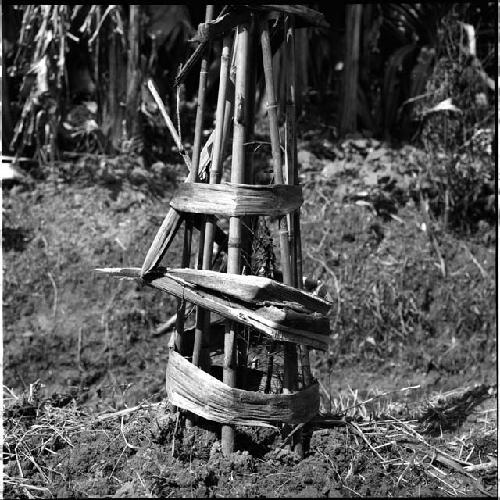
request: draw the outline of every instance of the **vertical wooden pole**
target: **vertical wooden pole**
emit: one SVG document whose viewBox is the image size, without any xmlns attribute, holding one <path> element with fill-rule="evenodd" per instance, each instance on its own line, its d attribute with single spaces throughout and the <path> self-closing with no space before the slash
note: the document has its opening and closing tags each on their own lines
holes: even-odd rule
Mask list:
<svg viewBox="0 0 500 500">
<path fill-rule="evenodd" d="M 273 166 L 273 171 L 275 184 L 284 184 L 284 179 L 281 158 L 281 153 L 278 121 L 276 96 L 274 88 L 272 61 L 272 55 L 270 43 L 269 29 L 267 19 L 263 23 L 261 35 L 261 42 L 263 57 L 263 63 L 265 79 L 268 114 L 272 152 Z M 288 231 L 285 218 L 281 218 L 279 222 L 280 246 L 281 263 L 283 271 L 283 278 L 285 283 L 291 285 L 291 272 L 288 242 Z"/>
<path fill-rule="evenodd" d="M 208 67 L 209 50 L 207 50 L 202 58 L 200 72 L 196 120 L 195 125 L 195 133 L 192 156 L 192 168 L 196 175 L 198 169 L 201 150 L 201 144 L 203 132 L 203 124 L 205 109 L 205 101 Z M 207 5 L 205 17 L 205 22 L 208 22 L 213 19 L 214 5 Z"/>
<path fill-rule="evenodd" d="M 202 59 L 200 73 L 200 77 L 198 93 L 198 104 L 195 128 L 195 138 L 193 150 L 192 165 L 195 175 L 198 169 L 201 150 L 201 145 L 205 104 L 206 87 L 208 70 L 208 63 L 209 49 Z M 195 347 L 192 361 L 197 367 L 200 362 L 199 356 L 200 356 L 203 331 L 204 316 L 205 312 L 204 309 L 198 306 L 196 310 L 195 337 Z M 203 256 L 205 233 L 203 219 L 199 234 L 198 261 L 198 268 L 201 269 L 203 262 Z M 214 5 L 207 5 L 206 9 L 205 22 L 210 21 L 213 17 Z"/>
<path fill-rule="evenodd" d="M 215 183 L 220 183 L 222 175 L 222 164 L 227 155 L 228 143 L 232 132 L 233 116 L 233 109 L 235 93 L 234 85 L 236 68 L 235 67 L 236 56 L 235 51 L 235 43 L 233 43 L 231 59 L 227 61 L 228 66 L 227 73 L 225 95 L 225 103 L 223 103 L 222 144 L 220 151 L 216 153 L 219 158 L 215 157 L 216 151 L 213 152 L 212 167 L 217 159 L 218 166 L 216 171 L 210 172 L 211 178 Z M 210 329 L 210 314 L 207 310 L 204 320 L 204 335 L 207 335 L 207 343 L 211 340 L 209 339 Z M 213 261 L 213 246 L 208 251 L 206 263 L 207 269 L 212 269 Z M 215 219 L 211 217 L 209 224 L 212 228 L 208 230 L 212 232 L 211 240 L 213 245 L 215 226 Z M 219 110 L 219 117 L 222 112 Z M 205 245 L 208 245 L 206 238 Z"/>
<path fill-rule="evenodd" d="M 255 35 L 258 25 L 252 17 L 249 27 L 249 38 L 247 59 L 249 68 L 246 74 L 247 96 L 245 103 L 245 119 L 246 129 L 245 142 L 250 143 L 255 139 L 255 70 L 256 66 L 255 64 L 256 42 L 259 43 Z M 256 228 L 257 217 L 252 215 L 248 215 L 242 218 L 242 244 L 241 248 L 242 262 L 242 266 L 248 273 L 251 267 L 252 245 L 254 232 Z M 248 349 L 250 340 L 251 332 L 247 330 L 248 334 L 239 336 L 237 352 L 237 364 L 240 370 L 239 379 L 241 388 L 246 389 L 248 380 Z M 253 159 L 253 147 L 245 147 L 245 171 L 244 182 L 248 184 L 254 184 L 255 180 L 254 164 Z"/>
<path fill-rule="evenodd" d="M 222 171 L 223 147 L 224 115 L 226 104 L 226 99 L 229 74 L 229 70 L 231 37 L 224 37 L 221 58 L 220 75 L 220 79 L 216 113 L 216 118 L 212 159 L 209 178 L 209 183 L 215 184 L 220 182 Z M 201 268 L 208 270 L 212 267 L 215 220 L 214 216 L 207 216 L 204 231 L 205 235 Z M 196 324 L 202 331 L 201 335 L 198 335 L 198 329 L 196 330 L 193 354 L 193 363 L 198 364 L 203 344 L 208 345 L 210 340 L 210 310 L 205 310 L 203 316 L 203 324 Z"/>
<path fill-rule="evenodd" d="M 298 185 L 297 135 L 296 130 L 296 62 L 294 18 L 288 15 L 285 21 L 287 83 L 286 88 L 286 112 L 285 145 L 288 176 L 288 183 Z M 302 255 L 300 221 L 300 208 L 291 215 L 291 236 L 290 240 L 292 253 L 293 285 L 297 288 L 302 288 Z M 311 383 L 311 378 L 309 356 L 309 348 L 305 346 L 299 346 L 301 360 L 303 380 L 303 386 L 308 387 Z M 304 452 L 302 436 L 297 432 L 294 442 L 296 452 L 303 456 Z"/>
<path fill-rule="evenodd" d="M 231 183 L 243 183 L 245 179 L 245 150 L 244 145 L 246 138 L 246 128 L 245 105 L 247 97 L 247 81 L 246 74 L 248 70 L 248 54 L 249 36 L 247 23 L 237 27 L 237 56 L 235 90 L 233 147 L 232 152 Z M 231 321 L 226 328 L 224 346 L 223 382 L 231 387 L 235 387 L 237 373 L 235 359 L 235 337 L 237 329 L 237 324 Z M 241 220 L 237 217 L 230 217 L 229 224 L 229 234 L 227 260 L 227 273 L 240 274 L 241 254 Z M 222 452 L 226 457 L 234 451 L 234 427 L 230 425 L 223 425 L 221 436 Z"/>
<path fill-rule="evenodd" d="M 298 185 L 297 135 L 296 130 L 296 73 L 295 34 L 294 19 L 288 15 L 285 24 L 286 47 L 287 55 L 286 61 L 287 71 L 287 90 L 286 97 L 287 101 L 286 112 L 285 142 L 286 160 L 288 175 L 288 183 Z M 291 215 L 291 224 L 292 228 L 290 240 L 292 253 L 293 285 L 297 288 L 302 288 L 302 256 L 300 222 L 300 208 Z M 310 372 L 306 377 L 309 382 L 303 381 L 306 386 L 310 383 Z"/>
<path fill-rule="evenodd" d="M 184 318 L 186 305 L 184 299 L 177 299 L 176 331 L 175 342 L 176 349 L 180 354 L 185 355 L 187 354 L 185 347 L 184 336 Z M 183 247 L 183 251 L 181 263 L 181 267 L 185 268 L 189 267 L 190 262 L 193 225 L 189 215 L 185 220 Z"/>
<path fill-rule="evenodd" d="M 272 57 L 269 32 L 268 21 L 264 19 L 261 36 L 261 42 L 263 57 L 263 63 L 266 87 L 267 104 L 269 120 L 271 142 L 272 146 L 273 170 L 276 184 L 283 184 L 284 180 L 281 156 L 276 100 L 273 80 Z M 288 393 L 293 392 L 296 388 L 297 362 L 297 355 L 295 345 L 288 343 L 284 343 L 284 392 Z M 283 279 L 284 283 L 293 286 L 291 268 L 287 225 L 286 218 L 282 217 L 279 222 L 279 229 L 280 251 Z"/>
<path fill-rule="evenodd" d="M 255 35 L 258 28 L 257 23 L 252 20 L 249 26 L 249 38 L 248 59 L 250 68 L 247 72 L 247 89 L 248 98 L 246 102 L 246 141 L 250 142 L 254 140 L 255 130 L 255 92 L 256 76 L 255 72 L 256 62 L 256 43 L 257 41 Z M 254 184 L 255 176 L 253 161 L 253 150 L 247 147 L 246 152 L 245 175 L 245 183 Z"/>
<path fill-rule="evenodd" d="M 205 106 L 205 98 L 209 50 L 203 56 L 201 64 L 198 94 L 197 112 L 195 126 L 195 135 L 192 154 L 190 178 L 191 182 L 196 182 L 200 156 L 201 152 L 201 144 L 203 128 L 203 122 Z M 189 267 L 191 250 L 191 245 L 193 226 L 192 219 L 188 217 L 185 222 L 184 243 L 182 261 L 182 267 Z M 178 341 L 182 347 L 182 339 L 184 327 L 185 301 L 178 300 L 177 305 L 177 325 L 176 323 Z M 205 23 L 209 21 L 213 18 L 214 5 L 206 5 Z M 200 241 L 204 238 L 200 235 Z M 199 313 L 197 309 L 197 320 Z M 186 353 L 179 351 L 184 355 Z"/>
</svg>

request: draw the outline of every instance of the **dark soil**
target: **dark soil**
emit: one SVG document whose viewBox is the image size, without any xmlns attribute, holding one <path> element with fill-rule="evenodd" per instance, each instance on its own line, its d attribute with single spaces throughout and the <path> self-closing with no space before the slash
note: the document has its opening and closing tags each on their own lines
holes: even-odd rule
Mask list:
<svg viewBox="0 0 500 500">
<path fill-rule="evenodd" d="M 10 442 L 6 453 L 13 458 L 6 463 L 7 477 L 16 477 L 20 468 L 30 480 L 32 488 L 24 486 L 22 481 L 8 483 L 7 491 L 12 495 L 27 495 L 26 490 L 40 497 L 127 496 L 168 497 L 317 497 L 390 496 L 404 497 L 437 496 L 453 493 L 454 488 L 472 495 L 494 493 L 496 485 L 494 475 L 483 475 L 482 482 L 450 468 L 442 467 L 417 440 L 403 435 L 388 443 L 387 434 L 398 434 L 385 423 L 363 426 L 373 448 L 379 446 L 384 462 L 360 438 L 347 428 L 311 430 L 310 450 L 303 459 L 282 446 L 279 431 L 238 429 L 236 444 L 243 450 L 225 459 L 221 454 L 217 434 L 210 423 L 198 422 L 197 426 L 188 429 L 164 403 L 138 410 L 120 419 L 119 415 L 100 422 L 74 409 L 59 409 L 47 404 L 37 411 L 37 430 L 30 424 L 30 416 L 10 415 L 5 423 L 11 432 L 14 420 L 27 431 L 15 449 Z M 496 450 L 496 440 L 491 438 L 482 444 L 483 461 Z M 452 452 L 452 447 L 443 439 L 429 439 L 433 445 Z M 471 443 L 465 442 L 466 449 L 473 449 Z M 20 463 L 13 459 L 16 453 Z"/>
<path fill-rule="evenodd" d="M 168 166 L 169 176 L 162 187 L 165 196 L 151 196 L 148 187 L 156 178 L 138 171 L 131 159 L 115 159 L 112 166 L 84 170 L 81 162 L 71 175 L 70 164 L 28 186 L 3 187 L 3 311 L 5 431 L 5 497 L 155 496 L 160 497 L 283 497 L 496 495 L 496 466 L 468 472 L 464 466 L 496 463 L 495 229 L 489 226 L 468 237 L 448 232 L 435 220 L 435 236 L 446 263 L 445 277 L 428 231 L 422 230 L 423 214 L 408 192 L 402 199 L 385 190 L 391 209 L 382 209 L 368 168 L 363 175 L 328 167 L 336 157 L 329 144 L 316 138 L 302 142 L 304 198 L 302 225 L 305 274 L 325 282 L 332 299 L 330 353 L 312 352 L 314 375 L 321 381 L 321 412 L 337 416 L 337 423 L 318 422 L 303 429 L 311 442 L 303 460 L 283 445 L 283 433 L 275 429 L 238 429 L 236 455 L 222 458 L 217 428 L 200 421 L 191 429 L 165 404 L 164 372 L 168 354 L 168 335 L 157 335 L 155 330 L 175 313 L 175 300 L 151 289 L 99 276 L 92 271 L 97 267 L 140 266 L 164 215 L 177 178 L 185 175 L 182 165 Z M 427 428 L 408 410 L 448 390 L 481 384 L 482 397 L 472 395 L 455 413 L 438 407 Z M 380 144 L 372 149 L 387 148 L 393 165 L 407 165 L 408 151 L 394 151 Z M 165 258 L 169 267 L 180 265 L 179 237 Z M 372 190 L 369 202 L 362 204 L 356 196 L 368 186 Z M 130 412 L 101 418 L 141 403 L 145 406 Z M 447 462 L 435 447 L 456 459 Z M 355 152 L 345 152 L 356 163 Z"/>
</svg>

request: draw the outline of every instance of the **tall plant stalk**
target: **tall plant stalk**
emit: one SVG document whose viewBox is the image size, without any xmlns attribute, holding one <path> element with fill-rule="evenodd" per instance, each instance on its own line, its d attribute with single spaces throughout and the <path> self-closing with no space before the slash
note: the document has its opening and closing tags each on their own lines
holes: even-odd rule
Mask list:
<svg viewBox="0 0 500 500">
<path fill-rule="evenodd" d="M 360 34 L 363 5 L 358 4 L 346 5 L 346 48 L 345 57 L 346 61 L 343 79 L 342 106 L 340 118 L 340 133 L 345 134 L 356 130 L 358 109 L 357 105 L 360 45 Z"/>
<path fill-rule="evenodd" d="M 129 18 L 128 44 L 127 71 L 127 97 L 126 101 L 127 115 L 127 131 L 128 139 L 138 135 L 140 131 L 140 125 L 138 109 L 139 107 L 140 74 L 139 53 L 140 25 L 140 5 L 130 5 Z"/>
<path fill-rule="evenodd" d="M 248 93 L 247 82 L 249 35 L 249 29 L 248 24 L 243 24 L 237 27 L 237 56 L 235 90 L 233 147 L 232 148 L 231 183 L 243 183 L 245 179 L 245 150 L 244 145 L 246 138 L 246 117 L 244 111 Z M 235 387 L 237 372 L 236 368 L 235 341 L 238 325 L 231 321 L 226 327 L 224 348 L 223 382 L 231 387 Z M 241 262 L 241 233 L 242 225 L 239 217 L 229 217 L 229 236 L 227 258 L 227 273 L 240 274 Z M 223 425 L 221 435 L 222 452 L 226 456 L 234 452 L 234 427 L 230 425 Z"/>
<path fill-rule="evenodd" d="M 109 131 L 108 135 L 109 145 L 111 150 L 119 151 L 122 137 L 122 129 L 124 114 L 124 110 L 119 101 L 118 96 L 125 92 L 126 76 L 123 66 L 120 62 L 123 57 L 123 53 L 122 44 L 118 35 L 110 23 L 109 28 L 110 34 L 110 43 L 108 53 L 109 77 L 108 100 L 104 119 L 109 121 Z"/>
</svg>

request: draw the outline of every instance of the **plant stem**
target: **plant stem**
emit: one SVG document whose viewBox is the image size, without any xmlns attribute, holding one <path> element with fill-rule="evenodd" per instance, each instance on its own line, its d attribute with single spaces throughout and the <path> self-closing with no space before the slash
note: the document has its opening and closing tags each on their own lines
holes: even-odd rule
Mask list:
<svg viewBox="0 0 500 500">
<path fill-rule="evenodd" d="M 138 113 L 139 104 L 138 100 L 140 96 L 139 92 L 141 75 L 140 75 L 139 52 L 140 28 L 140 5 L 130 5 L 129 22 L 129 36 L 128 43 L 129 47 L 127 57 L 127 76 L 126 113 L 128 138 L 130 139 L 140 133 L 140 117 Z"/>
</svg>

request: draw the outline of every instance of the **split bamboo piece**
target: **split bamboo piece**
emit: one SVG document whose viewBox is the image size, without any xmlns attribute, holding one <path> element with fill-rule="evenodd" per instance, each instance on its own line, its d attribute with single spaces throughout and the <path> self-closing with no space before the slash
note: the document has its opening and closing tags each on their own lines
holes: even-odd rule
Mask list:
<svg viewBox="0 0 500 500">
<path fill-rule="evenodd" d="M 275 96 L 272 63 L 272 55 L 269 32 L 268 19 L 264 18 L 261 35 L 261 42 L 263 57 L 263 63 L 266 87 L 267 105 L 269 120 L 270 134 L 272 147 L 273 167 L 274 176 L 276 184 L 283 184 L 284 180 L 281 157 L 277 110 L 277 104 Z M 287 224 L 285 218 L 281 218 L 279 222 L 279 232 L 281 263 L 282 267 L 284 284 L 293 285 L 292 280 Z M 294 345 L 284 344 L 284 390 L 288 392 L 293 392 L 296 388 L 297 360 L 296 349 Z"/>
<path fill-rule="evenodd" d="M 191 172 L 191 160 L 186 152 L 176 129 L 173 123 L 166 110 L 165 106 L 162 101 L 156 89 L 152 80 L 148 78 L 147 86 L 151 93 L 153 98 L 159 109 L 161 114 L 164 119 L 168 129 L 176 145 L 178 150 L 184 161 L 189 173 Z"/>
<path fill-rule="evenodd" d="M 245 179 L 245 155 L 244 145 L 246 137 L 246 128 L 244 108 L 247 95 L 246 74 L 248 70 L 248 51 L 249 37 L 248 24 L 243 24 L 237 27 L 237 56 L 235 87 L 235 104 L 231 175 L 231 182 L 239 184 L 243 183 Z M 230 322 L 227 327 L 225 336 L 224 349 L 223 382 L 230 387 L 234 387 L 236 382 L 235 337 L 238 325 L 234 322 Z M 229 221 L 229 235 L 227 259 L 227 273 L 240 274 L 241 244 L 241 219 L 232 216 Z M 222 452 L 226 456 L 234 452 L 234 427 L 223 424 L 221 438 Z"/>
</svg>

